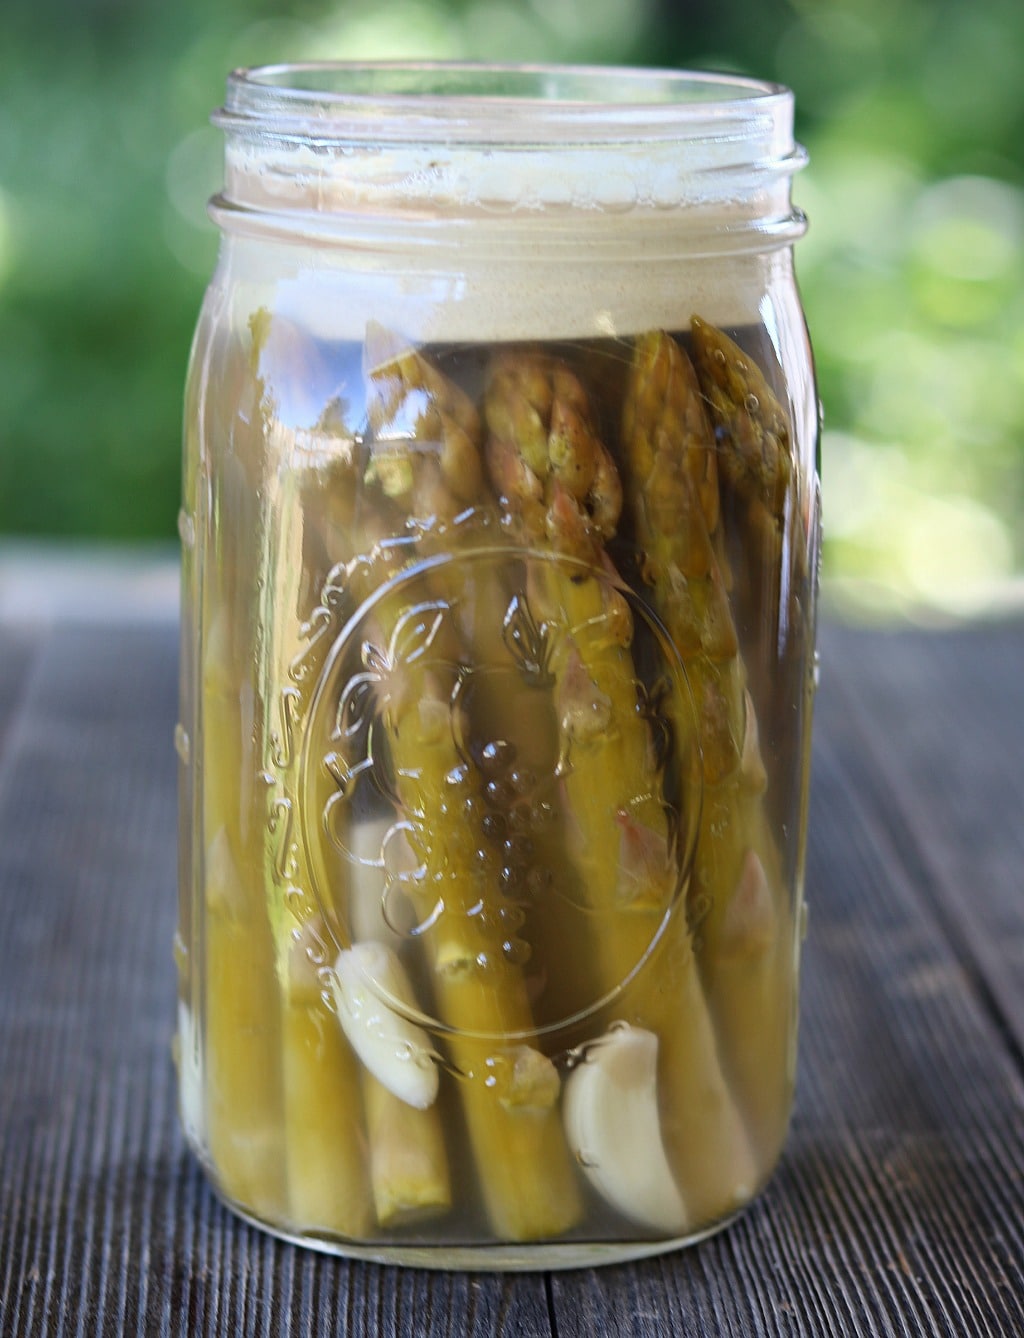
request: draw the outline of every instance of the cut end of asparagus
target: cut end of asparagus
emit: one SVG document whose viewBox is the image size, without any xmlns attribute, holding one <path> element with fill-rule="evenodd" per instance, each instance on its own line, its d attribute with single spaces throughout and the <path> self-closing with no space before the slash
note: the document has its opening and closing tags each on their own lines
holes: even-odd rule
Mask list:
<svg viewBox="0 0 1024 1338">
<path fill-rule="evenodd" d="M 556 1105 L 560 1090 L 560 1079 L 556 1068 L 551 1059 L 532 1047 L 522 1044 L 501 1058 L 503 1071 L 499 1079 L 501 1104 L 508 1110 L 547 1112 Z"/>
<path fill-rule="evenodd" d="M 371 1166 L 371 1181 L 375 1214 L 379 1225 L 384 1228 L 408 1224 L 440 1213 L 451 1207 L 451 1187 L 447 1156 L 437 1108 L 419 1111 L 399 1100 L 370 1074 L 363 1072 L 363 1088 Z"/>
</svg>

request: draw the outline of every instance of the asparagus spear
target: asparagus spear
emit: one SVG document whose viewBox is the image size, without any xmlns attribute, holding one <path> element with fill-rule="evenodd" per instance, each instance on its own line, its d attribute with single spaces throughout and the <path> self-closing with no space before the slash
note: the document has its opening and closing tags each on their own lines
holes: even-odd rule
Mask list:
<svg viewBox="0 0 1024 1338">
<path fill-rule="evenodd" d="M 281 1139 L 282 1099 L 279 1061 L 280 1011 L 274 967 L 273 943 L 263 895 L 261 866 L 243 837 L 245 794 L 238 674 L 230 648 L 228 617 L 223 607 L 214 614 L 207 606 L 204 622 L 201 716 L 202 743 L 200 781 L 205 854 L 203 867 L 205 917 L 202 945 L 204 969 L 203 1005 L 206 1137 L 212 1170 L 221 1189 L 230 1199 L 271 1220 L 279 1220 L 286 1210 Z"/>
<path fill-rule="evenodd" d="M 806 775 L 809 763 L 807 722 L 813 699 L 810 665 L 813 647 L 816 499 L 802 494 L 804 479 L 791 460 L 795 445 L 789 415 L 756 362 L 725 334 L 695 316 L 693 330 L 696 369 L 719 446 L 723 477 L 724 529 L 732 549 L 742 557 L 734 603 L 744 621 L 756 621 L 773 632 L 761 640 L 759 657 L 747 659 L 752 689 L 766 720 L 777 723 L 772 737 L 766 741 L 776 761 L 772 800 L 776 822 L 806 802 Z M 794 698 L 794 682 L 802 680 L 799 704 Z"/>
<path fill-rule="evenodd" d="M 782 723 L 768 743 L 775 762 L 775 820 L 783 822 L 790 811 L 806 804 L 806 778 L 809 766 L 809 717 L 814 694 L 810 671 L 813 631 L 816 500 L 802 496 L 803 477 L 792 462 L 795 443 L 789 416 L 760 367 L 729 337 L 695 315 L 692 322 L 696 372 L 715 434 L 723 477 L 723 496 L 730 504 L 724 528 L 732 546 L 742 555 L 747 589 L 735 592 L 745 616 L 771 628 L 774 636 L 764 638 L 761 661 L 747 664 L 758 701 L 773 704 L 766 718 Z M 794 699 L 794 683 L 800 679 L 799 702 Z M 784 776 L 792 788 L 779 784 Z"/>
<path fill-rule="evenodd" d="M 378 1225 L 401 1225 L 450 1208 L 452 1200 L 447 1157 L 439 1109 L 431 1102 L 437 1087 L 436 1068 L 414 1085 L 428 1089 L 422 1099 L 411 1102 L 392 1080 L 389 1086 L 377 1079 L 365 1062 L 359 1066 L 369 1152 L 370 1180 Z M 337 994 L 342 958 L 357 958 L 362 952 L 396 954 L 404 939 L 384 916 L 389 876 L 382 864 L 383 847 L 405 842 L 390 821 L 359 820 L 349 836 L 351 864 L 333 877 L 344 877 L 348 887 L 348 921 L 354 946 L 339 955 L 333 983 Z M 392 1066 L 412 1058 L 392 1042 L 386 1058 Z M 350 997 L 338 1000 L 339 1019 L 344 1029 L 347 1020 L 341 1010 L 352 1002 Z M 387 989 L 389 994 L 402 994 L 408 1004 L 411 987 L 404 981 L 404 990 Z M 373 1039 L 378 1047 L 390 1040 L 378 1030 Z M 373 1016 L 367 1025 L 378 1027 Z M 415 864 L 411 850 L 407 862 Z"/>
<path fill-rule="evenodd" d="M 697 715 L 697 727 L 705 784 L 714 785 L 733 775 L 742 760 L 746 728 L 745 684 L 736 631 L 720 564 L 722 540 L 715 445 L 692 366 L 675 341 L 658 331 L 637 338 L 623 412 L 624 489 L 643 556 L 642 578 L 655 592 L 657 608 L 686 667 Z M 677 700 L 676 730 L 686 736 L 690 711 Z"/>
<path fill-rule="evenodd" d="M 312 916 L 294 932 L 282 924 L 285 940 L 279 950 L 279 968 L 286 972 L 283 984 L 282 1054 L 289 1217 L 295 1230 L 365 1239 L 372 1227 L 366 1168 L 366 1148 L 356 1062 L 334 1018 L 324 1006 L 317 964 L 327 958 L 327 935 L 317 917 Z M 402 1156 L 401 1146 L 394 1147 L 394 1156 Z"/>
<path fill-rule="evenodd" d="M 778 855 L 761 803 L 765 774 L 758 747 L 756 722 L 716 555 L 722 542 L 716 464 L 738 487 L 759 489 L 767 500 L 790 474 L 783 448 L 785 435 L 776 419 L 755 450 L 748 406 L 731 402 L 735 382 L 725 375 L 711 387 L 721 411 L 736 426 L 738 447 L 718 452 L 696 375 L 684 351 L 667 334 L 652 332 L 637 338 L 624 414 L 625 489 L 643 556 L 643 578 L 652 590 L 655 605 L 684 660 L 695 697 L 705 776 L 704 804 L 690 896 L 700 942 L 698 958 L 720 1042 L 724 1065 L 762 1158 L 774 1157 L 784 1132 L 792 1078 L 789 1050 L 795 985 L 790 913 Z M 705 359 L 720 370 L 708 326 L 701 325 Z M 678 733 L 686 731 L 686 712 L 676 713 Z M 749 373 L 743 384 L 745 396 L 753 395 Z"/>
<path fill-rule="evenodd" d="M 448 652 L 434 659 L 422 644 L 437 634 L 437 626 L 409 625 L 423 615 L 397 593 L 376 602 L 377 631 L 372 635 L 378 707 L 386 736 L 394 789 L 415 861 L 424 875 L 406 886 L 422 927 L 418 937 L 426 953 L 438 1013 L 450 1031 L 446 1036 L 484 1202 L 496 1236 L 518 1240 L 558 1234 L 572 1226 L 579 1212 L 578 1197 L 557 1116 L 558 1078 L 553 1065 L 530 1044 L 534 1026 L 522 972 L 505 954 L 505 935 L 494 870 L 480 860 L 486 844 L 481 825 L 481 778 L 458 747 L 467 730 L 452 695 L 458 665 Z M 379 551 L 375 561 L 361 567 L 369 596 L 384 582 L 394 560 Z"/>
<path fill-rule="evenodd" d="M 416 536 L 415 550 L 420 556 L 476 554 L 475 562 L 446 562 L 431 588 L 448 602 L 456 618 L 464 673 L 461 696 L 469 722 L 474 758 L 485 777 L 486 833 L 500 865 L 500 879 L 510 921 L 520 908 L 529 921 L 523 938 L 514 940 L 530 980 L 535 1020 L 539 1026 L 557 1026 L 589 1002 L 586 986 L 590 934 L 576 880 L 560 855 L 565 839 L 564 816 L 557 789 L 558 728 L 540 637 L 519 594 L 520 554 L 500 520 L 496 500 L 483 474 L 479 414 L 464 392 L 427 359 L 393 333 L 373 325 L 367 331 L 365 354 L 369 385 L 368 416 L 375 435 L 373 472 Z M 567 962 L 562 944 L 571 941 L 578 947 Z"/>
<path fill-rule="evenodd" d="M 648 729 L 638 710 L 636 674 L 630 651 L 633 628 L 629 606 L 616 588 L 604 544 L 615 532 L 621 506 L 621 486 L 612 458 L 595 433 L 584 388 L 568 368 L 543 354 L 505 354 L 495 361 L 484 403 L 488 428 L 487 463 L 509 526 L 535 556 L 528 561 L 529 599 L 546 632 L 563 736 L 561 767 L 567 801 L 578 836 L 575 855 L 591 910 L 598 919 L 595 997 L 614 991 L 645 963 L 614 1008 L 629 1022 L 658 1036 L 658 1077 L 664 1144 L 689 1216 L 676 1229 L 703 1224 L 728 1211 L 752 1191 L 757 1177 L 746 1135 L 723 1078 L 684 915 L 671 914 L 657 950 L 647 955 L 662 926 L 677 877 L 665 807 Z"/>
<path fill-rule="evenodd" d="M 262 663 L 268 774 L 276 776 L 277 819 L 266 833 L 266 882 L 284 1002 L 283 1069 L 289 1213 L 297 1228 L 363 1239 L 371 1227 L 370 1188 L 381 1226 L 392 1226 L 428 1207 L 442 1209 L 450 1204 L 447 1163 L 437 1110 L 405 1112 L 401 1099 L 386 1090 L 367 1096 L 363 1075 L 335 1017 L 328 1009 L 318 971 L 333 960 L 330 937 L 317 909 L 312 878 L 344 880 L 350 873 L 323 851 L 324 834 L 316 823 L 306 821 L 300 840 L 296 812 L 307 797 L 299 789 L 300 751 L 297 740 L 309 712 L 312 690 L 326 654 L 326 638 L 312 646 L 303 637 L 300 609 L 308 588 L 318 584 L 309 571 L 323 549 L 319 523 L 322 492 L 328 487 L 350 507 L 358 482 L 357 453 L 344 425 L 331 422 L 298 438 L 275 424 L 276 452 L 281 464 L 269 501 L 276 513 L 275 548 L 267 556 L 265 625 L 271 630 Z M 364 1133 L 363 1100 L 372 1101 L 372 1130 L 368 1103 Z M 367 1175 L 366 1139 L 369 1143 L 370 1186 Z"/>
<path fill-rule="evenodd" d="M 202 999 L 206 1135 L 212 1173 L 226 1196 L 271 1221 L 287 1217 L 282 1136 L 282 1097 L 280 1055 L 281 1005 L 274 973 L 274 946 L 265 897 L 259 835 L 263 816 L 252 737 L 254 698 L 243 592 L 250 531 L 256 520 L 248 422 L 259 417 L 260 389 L 255 380 L 251 346 L 232 340 L 223 352 L 219 369 L 234 413 L 221 420 L 211 407 L 205 430 L 218 437 L 218 463 L 210 487 L 208 507 L 198 506 L 197 521 L 207 529 L 208 557 L 197 590 L 199 686 L 196 810 L 201 822 L 203 924 L 199 933 L 203 966 Z"/>
<path fill-rule="evenodd" d="M 245 746 L 244 762 L 235 752 L 235 770 L 221 799 L 230 813 L 235 793 L 248 796 L 244 827 L 238 835 L 250 902 L 251 938 L 232 961 L 210 961 L 209 990 L 213 1000 L 246 999 L 259 1020 L 246 1029 L 242 1018 L 233 1019 L 241 1040 L 247 1038 L 245 1061 L 250 1085 L 274 1082 L 275 1147 L 263 1173 L 276 1177 L 277 1195 L 270 1217 L 299 1231 L 316 1230 L 357 1237 L 366 1233 L 368 1196 L 360 1156 L 361 1116 L 351 1057 L 333 1042 L 328 1017 L 311 985 L 307 954 L 312 908 L 303 851 L 294 838 L 295 790 L 293 778 L 297 694 L 287 676 L 287 663 L 295 651 L 296 572 L 301 570 L 302 519 L 290 439 L 277 421 L 267 346 L 273 336 L 285 335 L 274 356 L 298 351 L 301 340 L 292 327 L 276 326 L 269 313 L 260 309 L 249 321 L 245 418 L 239 410 L 230 451 L 225 446 L 223 471 L 261 471 L 265 450 L 281 451 L 282 468 L 259 489 L 247 478 L 220 534 L 239 534 L 246 558 L 217 564 L 227 583 L 248 582 L 253 529 L 260 535 L 256 628 L 246 634 L 247 650 L 225 682 L 225 695 L 208 725 L 235 721 Z M 241 1089 L 224 1112 L 224 1127 L 244 1126 L 262 1106 Z M 254 618 L 250 591 L 243 585 L 224 606 L 246 624 Z M 221 1052 L 233 1044 L 227 1026 L 215 1045 Z M 239 691 L 249 710 L 239 719 Z M 260 1208 L 250 1193 L 241 1202 Z M 266 629 L 265 642 L 257 643 L 258 629 Z"/>
<path fill-rule="evenodd" d="M 534 1045 L 535 1026 L 522 969 L 510 953 L 496 868 L 486 857 L 484 779 L 460 742 L 472 736 L 456 691 L 463 677 L 458 608 L 467 602 L 466 587 L 455 572 L 433 577 L 439 596 L 426 608 L 410 608 L 400 591 L 378 598 L 375 607 L 378 705 L 385 730 L 396 793 L 423 879 L 409 886 L 420 919 L 431 927 L 419 936 L 426 949 L 438 1010 L 450 1031 L 445 1040 L 459 1077 L 459 1092 L 484 1203 L 496 1236 L 517 1241 L 566 1232 L 578 1218 L 581 1205 L 557 1110 L 559 1083 L 556 1068 Z M 409 350 L 383 356 L 372 332 L 369 350 L 370 420 L 376 435 L 366 479 L 368 508 L 354 531 L 369 559 L 351 563 L 351 578 L 357 597 L 370 598 L 403 570 L 403 559 L 393 543 L 375 541 L 405 529 L 429 552 L 431 535 L 449 542 L 458 509 L 480 499 L 482 485 L 476 413 L 469 401 L 425 359 Z"/>
<path fill-rule="evenodd" d="M 747 498 L 760 500 L 774 517 L 781 516 L 792 475 L 791 435 L 788 417 L 772 391 L 761 369 L 726 335 L 695 315 L 692 324 L 697 374 L 714 423 L 729 446 L 718 454 L 722 471 L 728 483 Z"/>
<path fill-rule="evenodd" d="M 359 1081 L 365 1116 L 371 1188 L 378 1225 L 398 1226 L 451 1206 L 451 1184 L 439 1109 L 415 1109 L 359 1064 Z M 344 908 L 340 919 L 353 943 L 388 942 L 394 934 L 381 912 L 386 891 L 384 870 L 373 866 L 395 814 L 387 822 L 353 817 L 345 834 L 347 858 L 330 849 L 328 841 L 314 840 L 308 852 L 315 878 L 321 887 L 330 888 L 335 905 Z M 352 450 L 336 452 L 312 480 L 304 498 L 305 518 L 322 549 L 324 570 L 330 569 L 323 587 L 325 603 L 332 603 L 342 591 L 346 617 L 358 602 L 343 571 L 349 563 L 359 566 L 357 533 L 365 458 L 351 442 Z M 319 431 L 336 431 L 334 408 L 329 405 L 320 419 Z M 308 663 L 306 651 L 303 677 L 315 678 L 317 669 Z M 311 833 L 319 830 L 316 822 L 306 823 Z M 368 593 L 373 581 L 364 581 L 363 594 Z"/>
<path fill-rule="evenodd" d="M 440 1119 L 436 1110 L 421 1111 L 400 1100 L 368 1072 L 362 1071 L 362 1087 L 370 1155 L 370 1173 L 376 1219 L 382 1227 L 403 1226 L 423 1216 L 431 1216 L 450 1207 L 452 1200 L 447 1153 Z"/>
</svg>

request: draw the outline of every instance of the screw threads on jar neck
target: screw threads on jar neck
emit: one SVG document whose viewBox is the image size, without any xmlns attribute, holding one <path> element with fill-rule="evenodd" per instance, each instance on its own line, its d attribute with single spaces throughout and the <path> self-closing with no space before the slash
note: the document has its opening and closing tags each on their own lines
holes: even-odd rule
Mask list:
<svg viewBox="0 0 1024 1338">
<path fill-rule="evenodd" d="M 803 232 L 804 219 L 790 202 L 790 178 L 805 162 L 804 150 L 793 141 L 793 94 L 780 86 L 729 76 L 632 69 L 389 63 L 375 65 L 315 64 L 236 71 L 229 79 L 225 105 L 212 119 L 227 133 L 225 189 L 212 203 L 213 215 L 226 230 L 319 236 L 359 233 L 372 219 L 378 244 L 386 244 L 387 229 L 415 225 L 425 243 L 433 231 L 436 245 L 467 241 L 454 224 L 473 222 L 473 236 L 485 242 L 490 223 L 512 247 L 518 237 L 542 248 L 609 233 L 633 233 L 657 249 L 685 236 L 685 252 L 707 254 L 768 249 L 789 244 Z"/>
</svg>

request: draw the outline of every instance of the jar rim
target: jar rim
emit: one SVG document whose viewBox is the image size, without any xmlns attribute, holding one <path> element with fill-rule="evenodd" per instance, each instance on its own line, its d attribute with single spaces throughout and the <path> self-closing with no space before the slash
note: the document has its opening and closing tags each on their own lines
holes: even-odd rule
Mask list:
<svg viewBox="0 0 1024 1338">
<path fill-rule="evenodd" d="M 760 138 L 770 125 L 775 132 L 792 125 L 793 93 L 783 85 L 737 74 L 627 66 L 405 61 L 354 62 L 316 61 L 238 68 L 228 76 L 225 105 L 213 114 L 214 123 L 232 134 L 306 139 L 323 144 L 377 142 L 537 145 L 567 138 L 581 144 L 619 143 L 650 139 L 683 141 Z"/>
</svg>

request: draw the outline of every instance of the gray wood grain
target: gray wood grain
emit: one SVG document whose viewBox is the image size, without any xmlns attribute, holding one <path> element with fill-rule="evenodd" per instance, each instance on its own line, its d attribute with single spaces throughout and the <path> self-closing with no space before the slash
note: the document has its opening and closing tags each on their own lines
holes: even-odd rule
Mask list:
<svg viewBox="0 0 1024 1338">
<path fill-rule="evenodd" d="M 39 641 L 38 633 L 26 626 L 0 619 L 0 766 L 2 761 L 10 729 L 17 719 L 18 707 L 29 677 L 31 662 Z"/>
<path fill-rule="evenodd" d="M 897 637 L 906 688 L 890 719 L 850 712 L 852 694 L 872 700 L 872 666 L 891 663 L 847 632 L 823 637 L 827 673 L 818 706 L 807 882 L 811 913 L 803 979 L 801 1061 L 794 1126 L 781 1168 L 763 1198 L 729 1231 L 692 1251 L 615 1270 L 554 1276 L 552 1283 L 559 1338 L 596 1331 L 612 1334 L 1024 1334 L 1024 1092 L 1018 1058 L 978 976 L 985 963 L 965 962 L 922 877 L 926 844 L 944 814 L 918 803 L 904 822 L 894 822 L 892 777 L 866 762 L 884 745 L 906 759 L 897 786 L 927 794 L 936 760 L 928 748 L 911 760 L 895 731 L 901 716 L 912 715 L 923 740 L 931 738 L 926 721 L 976 659 L 967 642 Z M 1016 702 L 1023 629 L 1001 634 L 1018 652 L 992 662 L 980 685 L 990 720 L 962 730 L 983 751 L 983 733 Z M 989 821 L 996 828 L 1024 802 L 1024 772 L 1005 783 Z M 961 795 L 963 827 L 969 826 L 972 800 Z"/>
<path fill-rule="evenodd" d="M 177 669 L 175 629 L 59 624 L 49 630 L 18 699 L 18 719 L 0 768 L 0 1126 L 0 1331 L 5 1335 L 164 1335 L 314 1334 L 407 1335 L 412 1318 L 424 1334 L 550 1334 L 544 1279 L 403 1272 L 319 1256 L 282 1244 L 240 1222 L 214 1198 L 184 1147 L 177 1125 L 170 1043 L 175 994 L 171 948 L 175 916 L 175 769 L 172 745 Z"/>
<path fill-rule="evenodd" d="M 979 989 L 985 991 L 1020 1056 L 1024 1057 L 1024 634 L 1019 623 L 977 624 L 967 630 L 854 633 L 835 630 L 825 649 L 826 674 L 830 663 L 843 666 L 836 686 L 849 713 L 845 723 L 845 751 L 859 784 L 871 784 L 888 797 L 883 816 L 894 841 L 908 851 L 917 846 L 920 861 L 913 872 Z"/>
<path fill-rule="evenodd" d="M 0 683 L 0 1333 L 4 1335 L 468 1334 L 1007 1335 L 1024 1333 L 1024 1106 L 1014 963 L 1023 775 L 1012 759 L 1020 742 L 1022 626 L 893 638 L 826 629 L 807 876 L 812 928 L 806 949 L 797 1109 L 787 1155 L 768 1191 L 731 1229 L 697 1248 L 655 1260 L 597 1270 L 513 1276 L 432 1273 L 345 1262 L 282 1244 L 238 1221 L 211 1194 L 178 1134 L 169 1040 L 174 1008 L 175 814 L 173 737 L 177 650 L 172 626 L 51 626 Z"/>
</svg>

